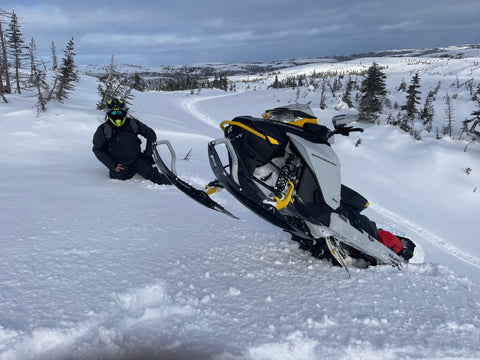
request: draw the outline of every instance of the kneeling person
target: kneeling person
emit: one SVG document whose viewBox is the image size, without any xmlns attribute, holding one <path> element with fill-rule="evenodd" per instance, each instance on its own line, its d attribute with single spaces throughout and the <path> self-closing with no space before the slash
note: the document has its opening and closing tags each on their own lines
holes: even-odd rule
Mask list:
<svg viewBox="0 0 480 360">
<path fill-rule="evenodd" d="M 111 99 L 107 104 L 106 121 L 97 128 L 93 138 L 93 151 L 98 160 L 104 164 L 109 170 L 109 176 L 113 179 L 126 180 L 131 178 L 137 173 L 143 177 L 157 184 L 171 184 L 170 181 L 153 166 L 154 162 L 152 156 L 153 150 L 152 146 L 156 139 L 156 135 L 154 130 L 135 118 L 127 116 L 127 109 L 124 101 L 117 99 Z M 146 139 L 147 143 L 144 151 L 141 150 L 141 141 L 138 135 L 140 135 Z"/>
</svg>

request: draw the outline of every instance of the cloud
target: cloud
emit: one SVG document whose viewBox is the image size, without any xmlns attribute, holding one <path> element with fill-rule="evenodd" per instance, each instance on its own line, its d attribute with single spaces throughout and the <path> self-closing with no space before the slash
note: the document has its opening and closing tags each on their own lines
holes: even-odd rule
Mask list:
<svg viewBox="0 0 480 360">
<path fill-rule="evenodd" d="M 250 40 L 254 40 L 258 37 L 254 35 L 253 31 L 248 31 L 236 32 L 221 34 L 217 37 L 220 41 L 233 42 L 242 42 Z"/>
<path fill-rule="evenodd" d="M 104 58 L 108 60 L 111 53 L 128 53 L 141 63 L 160 62 L 154 56 L 161 53 L 161 59 L 170 63 L 191 63 L 197 61 L 261 61 L 300 56 L 319 56 L 346 55 L 357 52 L 384 50 L 409 47 L 432 47 L 462 43 L 478 43 L 480 2 L 476 0 L 463 0 L 459 6 L 450 0 L 406 0 L 402 2 L 375 0 L 362 1 L 354 0 L 299 0 L 292 2 L 273 0 L 245 0 L 226 3 L 221 0 L 176 0 L 167 4 L 143 0 L 133 2 L 104 0 L 85 0 L 74 2 L 62 0 L 3 0 L 2 9 L 14 9 L 22 24 L 22 31 L 26 38 L 35 37 L 38 51 L 44 56 L 50 55 L 50 45 L 53 40 L 59 50 L 74 36 L 77 55 L 82 59 Z"/>
<path fill-rule="evenodd" d="M 415 21 L 407 20 L 396 24 L 386 25 L 381 26 L 380 29 L 384 31 L 405 30 L 415 30 L 424 27 L 424 26 L 423 22 L 419 20 Z"/>
<path fill-rule="evenodd" d="M 200 37 L 191 35 L 169 34 L 125 34 L 93 33 L 89 33 L 80 37 L 79 41 L 84 45 L 98 45 L 112 47 L 122 47 L 145 46 L 163 45 L 190 44 L 198 43 L 201 39 Z"/>
</svg>

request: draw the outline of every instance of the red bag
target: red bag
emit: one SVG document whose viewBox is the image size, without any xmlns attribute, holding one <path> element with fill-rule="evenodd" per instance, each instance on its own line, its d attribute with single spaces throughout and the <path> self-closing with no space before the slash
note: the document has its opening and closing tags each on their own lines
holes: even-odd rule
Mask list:
<svg viewBox="0 0 480 360">
<path fill-rule="evenodd" d="M 379 241 L 387 247 L 394 250 L 397 254 L 402 250 L 403 246 L 402 241 L 390 232 L 383 230 L 379 230 L 378 233 Z"/>
</svg>

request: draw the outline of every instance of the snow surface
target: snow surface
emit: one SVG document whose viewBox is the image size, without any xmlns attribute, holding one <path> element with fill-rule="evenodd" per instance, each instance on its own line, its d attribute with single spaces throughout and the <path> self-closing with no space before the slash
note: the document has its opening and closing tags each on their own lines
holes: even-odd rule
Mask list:
<svg viewBox="0 0 480 360">
<path fill-rule="evenodd" d="M 363 134 L 337 138 L 333 146 L 342 161 L 343 182 L 365 195 L 373 203 L 365 213 L 382 228 L 414 239 L 425 258 L 400 270 L 387 266 L 350 270 L 352 276 L 300 250 L 290 236 L 255 216 L 224 191 L 213 195 L 215 200 L 239 217 L 239 221 L 201 206 L 173 187 L 155 185 L 137 177 L 125 182 L 108 179 L 107 171 L 91 152 L 92 135 L 104 116 L 94 108 L 98 99 L 95 79 L 84 75 L 65 105 L 50 103 L 48 111 L 37 117 L 33 97 L 9 95 L 10 104 L 0 104 L 0 198 L 1 250 L 0 273 L 0 359 L 211 359 L 215 360 L 366 359 L 480 359 L 480 254 L 477 231 L 480 197 L 480 146 L 464 140 L 435 140 L 433 136 L 417 141 L 397 128 L 384 124 L 366 126 Z M 296 96 L 295 90 L 272 90 L 261 84 L 244 85 L 235 92 L 214 91 L 159 93 L 136 93 L 131 113 L 154 128 L 159 139 L 169 139 L 177 152 L 179 175 L 199 188 L 214 179 L 207 158 L 207 141 L 223 136 L 217 124 L 241 114 L 259 116 L 266 109 L 292 102 Z M 409 81 L 413 68 L 420 70 L 423 81 L 435 84 L 439 77 L 453 77 L 465 69 L 465 80 L 479 74 L 472 64 L 480 58 L 454 61 L 431 59 L 416 67 L 403 58 L 382 58 L 375 61 L 389 64 L 388 79 Z M 318 109 L 319 92 L 309 91 L 299 100 L 312 101 L 311 107 L 325 125 L 336 112 L 331 105 L 325 112 Z M 456 109 L 462 121 L 472 109 L 466 105 Z M 369 62 L 365 59 L 349 63 L 355 67 Z M 190 160 L 180 160 L 192 149 Z M 327 65 L 315 64 L 316 71 Z"/>
</svg>

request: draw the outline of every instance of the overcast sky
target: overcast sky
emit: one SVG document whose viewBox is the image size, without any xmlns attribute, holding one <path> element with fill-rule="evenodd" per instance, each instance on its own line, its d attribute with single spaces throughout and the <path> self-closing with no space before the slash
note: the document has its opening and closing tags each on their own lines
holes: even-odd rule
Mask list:
<svg viewBox="0 0 480 360">
<path fill-rule="evenodd" d="M 253 62 L 302 57 L 317 57 L 354 54 L 371 51 L 412 48 L 427 48 L 480 42 L 480 0 L 380 0 L 376 1 L 350 0 L 234 0 L 147 0 L 77 0 L 45 0 L 39 1 L 1 0 L 0 9 L 16 12 L 21 22 L 21 30 L 28 44 L 35 37 L 38 55 L 50 58 L 50 46 L 53 40 L 60 58 L 69 39 L 74 38 L 77 64 L 107 64 L 113 54 L 116 65 L 124 63 L 140 65 L 189 64 L 207 62 Z"/>
</svg>

